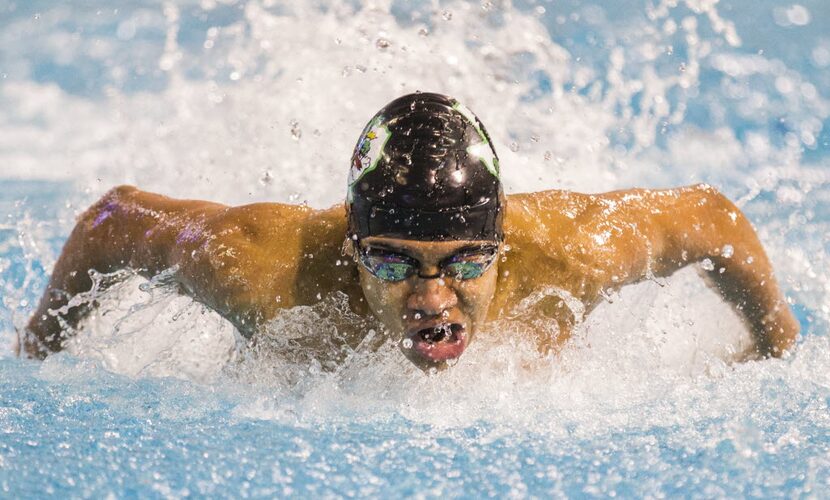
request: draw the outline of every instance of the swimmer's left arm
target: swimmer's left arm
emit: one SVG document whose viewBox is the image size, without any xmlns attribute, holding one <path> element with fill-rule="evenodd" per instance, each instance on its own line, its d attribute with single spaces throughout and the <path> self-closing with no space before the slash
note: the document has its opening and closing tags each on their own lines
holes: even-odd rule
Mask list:
<svg viewBox="0 0 830 500">
<path fill-rule="evenodd" d="M 761 355 L 779 357 L 794 344 L 799 331 L 799 325 L 776 281 L 771 264 L 755 231 L 748 220 L 734 204 L 716 190 L 705 184 L 691 187 L 660 191 L 636 190 L 610 194 L 621 199 L 632 199 L 630 210 L 623 210 L 624 222 L 638 227 L 639 237 L 630 240 L 647 241 L 647 248 L 643 251 L 642 245 L 633 244 L 628 259 L 632 266 L 629 282 L 644 278 L 650 273 L 656 276 L 667 276 L 679 269 L 693 263 L 702 263 L 707 276 L 723 298 L 742 314 L 750 327 L 756 342 L 756 348 Z"/>
</svg>

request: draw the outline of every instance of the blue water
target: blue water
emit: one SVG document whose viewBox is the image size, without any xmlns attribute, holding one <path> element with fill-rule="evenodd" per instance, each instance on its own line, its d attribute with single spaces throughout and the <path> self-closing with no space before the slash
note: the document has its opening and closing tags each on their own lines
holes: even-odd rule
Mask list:
<svg viewBox="0 0 830 500">
<path fill-rule="evenodd" d="M 470 497 L 825 497 L 830 485 L 830 119 L 830 3 L 816 0 L 787 4 L 771 1 L 682 2 L 663 11 L 651 1 L 470 3 L 352 2 L 303 6 L 274 1 L 84 2 L 79 5 L 7 0 L 0 4 L 0 492 L 9 497 L 363 496 Z M 432 378 L 415 371 L 395 349 L 354 353 L 333 373 L 264 345 L 256 350 L 237 348 L 230 325 L 161 286 L 149 296 L 130 284 L 101 299 L 104 305 L 68 351 L 38 363 L 13 357 L 13 339 L 37 301 L 76 214 L 114 184 L 131 183 L 165 194 L 235 203 L 268 200 L 326 206 L 341 201 L 352 142 L 374 110 L 396 95 L 417 88 L 457 94 L 484 119 L 499 150 L 510 192 L 561 187 L 586 191 L 710 182 L 737 201 L 758 230 L 803 330 L 796 349 L 784 359 L 732 364 L 728 347 L 741 343 L 741 324 L 690 272 L 664 283 L 639 285 L 602 304 L 562 356 L 542 359 L 519 340 L 502 346 L 481 338 L 455 367 Z M 292 312 L 273 325 L 274 338 L 326 331 L 339 309 L 328 303 Z"/>
</svg>

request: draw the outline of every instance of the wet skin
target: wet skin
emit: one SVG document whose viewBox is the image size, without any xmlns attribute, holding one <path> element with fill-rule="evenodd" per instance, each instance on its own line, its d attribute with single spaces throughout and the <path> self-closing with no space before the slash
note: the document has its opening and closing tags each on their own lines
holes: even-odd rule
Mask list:
<svg viewBox="0 0 830 500">
<path fill-rule="evenodd" d="M 529 295 L 542 292 L 543 299 L 519 315 L 523 321 L 541 317 L 558 326 L 558 333 L 534 332 L 541 351 L 556 350 L 566 342 L 573 327 L 602 300 L 602 295 L 647 278 L 666 276 L 687 265 L 710 260 L 704 277 L 743 317 L 754 338 L 758 355 L 779 356 L 794 344 L 799 327 L 778 286 L 769 261 L 750 223 L 730 201 L 707 185 L 664 190 L 630 190 L 591 195 L 557 190 L 507 196 L 504 258 L 483 276 L 466 282 L 412 277 L 401 283 L 380 282 L 345 253 L 346 218 L 343 206 L 318 211 L 302 206 L 268 203 L 231 207 L 203 201 L 178 200 L 124 186 L 112 190 L 80 216 L 54 268 L 49 284 L 22 337 L 21 348 L 29 357 L 41 357 L 61 349 L 67 330 L 91 311 L 92 304 L 65 308 L 72 295 L 91 289 L 90 268 L 105 273 L 129 267 L 148 277 L 170 268 L 182 291 L 210 307 L 232 322 L 244 335 L 253 335 L 284 308 L 315 304 L 334 291 L 347 295 L 351 309 L 359 315 L 376 316 L 399 342 L 443 319 L 453 327 L 440 339 L 448 343 L 433 349 L 403 349 L 407 356 L 423 368 L 443 363 L 456 347 L 447 345 L 460 340 L 464 349 L 484 322 L 516 316 L 516 306 Z M 437 264 L 468 242 L 428 242 L 376 238 L 423 263 L 423 276 L 434 274 Z"/>
</svg>

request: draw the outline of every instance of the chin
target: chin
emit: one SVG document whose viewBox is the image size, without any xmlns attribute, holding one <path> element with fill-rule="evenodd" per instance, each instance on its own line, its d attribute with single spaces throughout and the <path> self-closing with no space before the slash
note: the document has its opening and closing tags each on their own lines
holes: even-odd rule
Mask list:
<svg viewBox="0 0 830 500">
<path fill-rule="evenodd" d="M 449 363 L 446 361 L 435 361 L 424 358 L 412 353 L 411 350 L 401 347 L 401 350 L 406 358 L 415 366 L 420 370 L 428 374 L 436 372 L 441 372 L 449 368 Z"/>
</svg>

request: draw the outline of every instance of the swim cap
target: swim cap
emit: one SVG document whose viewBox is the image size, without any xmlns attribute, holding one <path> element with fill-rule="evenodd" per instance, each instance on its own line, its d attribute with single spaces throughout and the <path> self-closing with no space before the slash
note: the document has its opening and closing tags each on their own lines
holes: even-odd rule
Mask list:
<svg viewBox="0 0 830 500">
<path fill-rule="evenodd" d="M 378 112 L 364 129 L 354 150 L 349 178 L 347 201 L 350 234 L 354 237 L 383 236 L 405 239 L 430 240 L 502 240 L 504 196 L 499 176 L 498 158 L 485 129 L 476 116 L 457 101 L 447 96 L 431 93 L 415 93 L 395 99 Z"/>
</svg>

